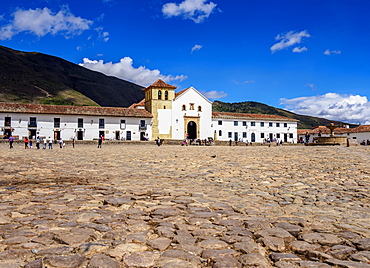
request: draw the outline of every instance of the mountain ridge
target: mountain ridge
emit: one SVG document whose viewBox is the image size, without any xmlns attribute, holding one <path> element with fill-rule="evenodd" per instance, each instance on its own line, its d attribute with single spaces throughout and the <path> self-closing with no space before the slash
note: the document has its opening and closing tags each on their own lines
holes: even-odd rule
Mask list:
<svg viewBox="0 0 370 268">
<path fill-rule="evenodd" d="M 131 82 L 90 70 L 86 68 L 57 57 L 37 52 L 24 52 L 0 46 L 0 100 L 4 102 L 27 103 L 59 105 L 97 106 L 110 107 L 127 107 L 144 99 L 144 87 L 135 84 Z M 266 105 L 262 103 L 249 101 L 236 103 L 229 103 L 218 101 L 213 101 L 213 110 L 223 112 L 232 112 L 279 115 L 299 120 L 298 125 L 299 128 L 310 128 L 322 125 L 328 125 L 332 122 L 340 126 L 345 124 L 353 127 L 357 126 L 327 119 L 296 114 L 285 110 Z"/>
<path fill-rule="evenodd" d="M 322 118 L 296 114 L 292 112 L 282 109 L 267 105 L 262 103 L 251 101 L 242 102 L 234 103 L 229 103 L 218 101 L 213 101 L 213 110 L 221 112 L 247 113 L 254 114 L 270 114 L 283 116 L 289 118 L 298 120 L 298 129 L 310 129 L 319 126 L 324 126 L 328 125 L 332 123 L 339 126 L 349 125 L 351 127 L 355 127 L 359 125 L 344 123 L 339 121 Z"/>
<path fill-rule="evenodd" d="M 143 99 L 144 97 L 143 87 L 121 79 L 90 70 L 86 68 L 57 57 L 37 52 L 23 52 L 0 46 L 0 75 L 0 96 L 3 102 L 20 102 L 46 104 L 80 105 L 97 106 L 126 107 Z"/>
</svg>

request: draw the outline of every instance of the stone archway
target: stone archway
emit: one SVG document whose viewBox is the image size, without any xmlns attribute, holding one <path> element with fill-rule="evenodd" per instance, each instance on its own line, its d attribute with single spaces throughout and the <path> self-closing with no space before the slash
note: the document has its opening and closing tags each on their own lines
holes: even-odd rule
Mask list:
<svg viewBox="0 0 370 268">
<path fill-rule="evenodd" d="M 197 125 L 194 121 L 190 121 L 189 123 L 188 121 L 187 128 L 188 138 L 191 139 L 197 139 Z"/>
</svg>

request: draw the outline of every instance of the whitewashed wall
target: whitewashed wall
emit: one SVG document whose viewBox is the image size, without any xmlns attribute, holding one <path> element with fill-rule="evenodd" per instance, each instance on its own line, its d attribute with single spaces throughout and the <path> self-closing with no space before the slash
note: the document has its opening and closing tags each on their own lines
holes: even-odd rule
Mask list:
<svg viewBox="0 0 370 268">
<path fill-rule="evenodd" d="M 172 114 L 173 139 L 180 140 L 184 139 L 186 134 L 186 127 L 184 124 L 184 116 L 200 117 L 199 135 L 198 139 L 205 139 L 209 137 L 213 137 L 212 127 L 211 129 L 212 121 L 211 119 L 212 115 L 212 103 L 194 88 L 191 87 L 185 92 L 179 96 L 173 101 Z M 194 104 L 194 110 L 190 110 L 190 103 Z M 185 105 L 186 109 L 185 111 L 181 110 L 183 105 Z M 201 106 L 201 111 L 198 111 L 198 106 Z"/>
<path fill-rule="evenodd" d="M 216 133 L 218 140 L 223 141 L 229 141 L 230 139 L 235 142 L 235 139 L 239 140 L 252 142 L 252 133 L 256 134 L 255 135 L 255 142 L 263 142 L 264 139 L 270 138 L 270 134 L 273 139 L 277 138 L 278 139 L 284 141 L 284 134 L 287 134 L 287 142 L 292 143 L 297 143 L 297 123 L 289 121 L 262 120 L 229 119 L 225 119 L 213 118 L 212 121 L 213 129 Z M 233 122 L 238 122 L 236 127 Z M 219 121 L 222 121 L 222 125 L 219 125 Z M 252 126 L 252 122 L 254 122 L 256 126 Z M 261 133 L 263 133 L 265 137 L 261 137 Z M 263 126 L 261 126 L 261 122 L 264 122 Z M 229 132 L 231 132 L 231 137 L 229 136 Z M 284 128 L 284 123 L 287 125 Z M 278 123 L 280 126 L 276 127 Z M 269 124 L 272 123 L 272 126 Z M 221 136 L 220 134 L 221 129 Z"/>
<path fill-rule="evenodd" d="M 3 128 L 4 126 L 5 117 L 11 117 L 11 126 L 14 130 L 11 135 L 21 138 L 25 137 L 29 135 L 28 124 L 31 117 L 37 117 L 37 136 L 44 137 L 51 137 L 53 138 L 55 130 L 59 130 L 61 134 L 62 139 L 69 140 L 74 137 L 77 138 L 77 131 L 82 130 L 84 133 L 83 140 L 89 140 L 98 139 L 99 135 L 99 131 L 104 131 L 105 139 L 110 139 L 114 140 L 116 137 L 116 131 L 120 131 L 120 137 L 126 139 L 127 131 L 131 131 L 131 140 L 140 140 L 140 132 L 139 128 L 140 120 L 145 120 L 147 129 L 145 132 L 151 138 L 151 118 L 114 117 L 100 116 L 89 116 L 67 115 L 28 114 L 8 113 L 0 113 L 0 127 Z M 105 122 L 105 126 L 103 129 L 99 129 L 99 118 L 104 118 Z M 60 128 L 54 128 L 54 118 L 60 118 Z M 83 128 L 78 128 L 78 118 L 83 118 Z M 122 129 L 120 123 L 122 118 L 127 121 L 125 125 Z"/>
</svg>

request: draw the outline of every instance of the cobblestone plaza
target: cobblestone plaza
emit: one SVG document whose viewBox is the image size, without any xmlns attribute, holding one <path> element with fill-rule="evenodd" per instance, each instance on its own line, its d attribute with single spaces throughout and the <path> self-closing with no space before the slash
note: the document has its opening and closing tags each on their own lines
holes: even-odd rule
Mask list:
<svg viewBox="0 0 370 268">
<path fill-rule="evenodd" d="M 10 151 L 7 143 L 1 143 L 0 187 L 0 267 L 26 267 L 30 268 L 73 267 L 226 267 L 370 267 L 370 146 L 343 147 L 268 146 L 204 146 L 104 145 L 99 150 L 96 144 L 45 150 L 26 149 L 19 143 Z"/>
</svg>

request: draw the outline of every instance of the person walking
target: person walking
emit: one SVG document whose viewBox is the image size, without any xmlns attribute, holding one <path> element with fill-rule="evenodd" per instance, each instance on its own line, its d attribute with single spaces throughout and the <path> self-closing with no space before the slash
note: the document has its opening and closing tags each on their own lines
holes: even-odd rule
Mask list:
<svg viewBox="0 0 370 268">
<path fill-rule="evenodd" d="M 8 138 L 9 144 L 9 148 L 12 149 L 13 147 L 14 138 L 15 137 L 11 136 Z"/>
<path fill-rule="evenodd" d="M 98 144 L 98 148 L 101 148 L 102 143 L 103 139 L 103 137 L 101 134 L 99 137 Z"/>
<path fill-rule="evenodd" d="M 63 148 L 63 139 L 61 137 L 59 141 L 60 148 Z"/>
<path fill-rule="evenodd" d="M 37 136 L 36 141 L 36 147 L 38 151 L 40 148 L 40 146 L 41 140 L 39 136 Z"/>
<path fill-rule="evenodd" d="M 43 149 L 46 149 L 47 141 L 45 136 L 43 139 Z"/>
<path fill-rule="evenodd" d="M 49 141 L 49 149 L 53 149 L 52 141 L 53 143 L 53 141 L 49 135 L 48 143 Z"/>
<path fill-rule="evenodd" d="M 27 136 L 24 138 L 24 143 L 25 149 L 28 149 L 28 146 L 29 140 Z"/>
</svg>

